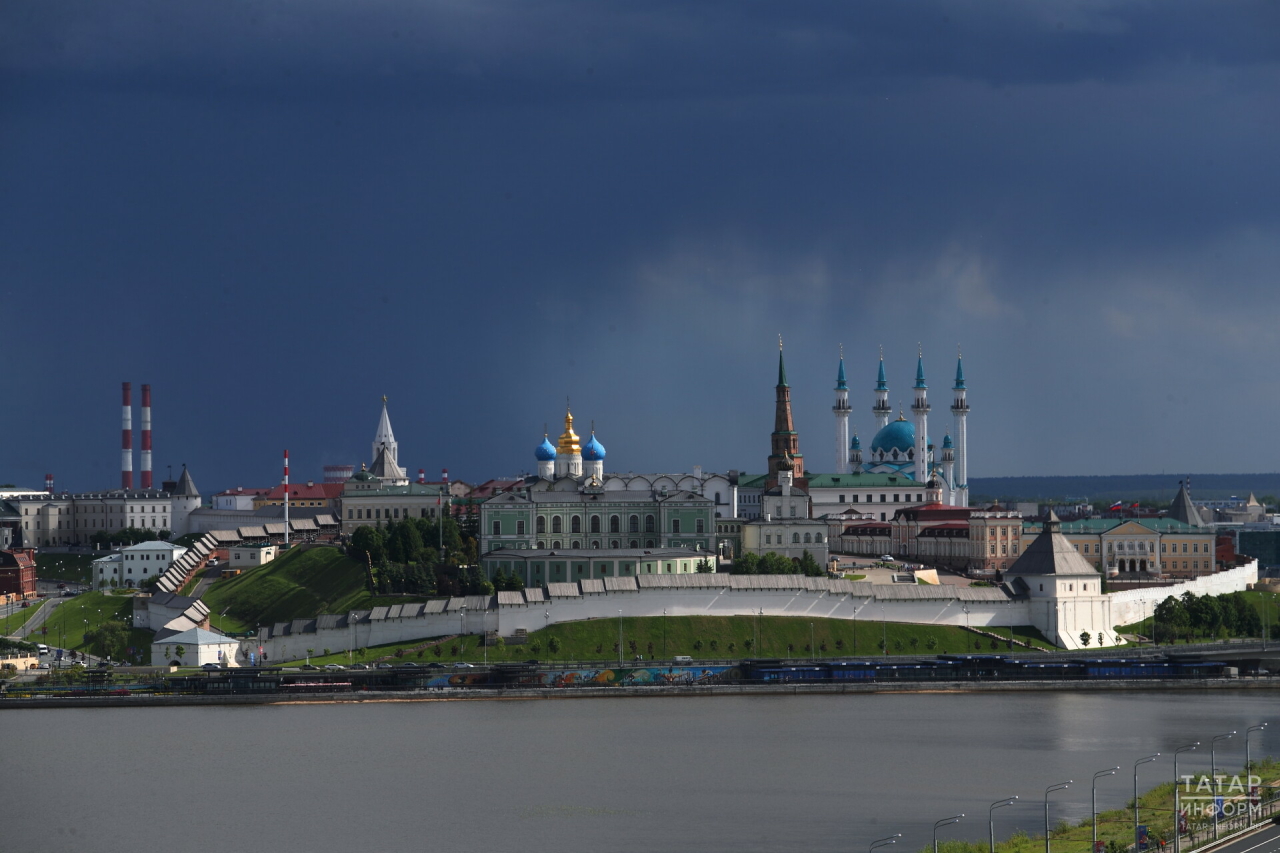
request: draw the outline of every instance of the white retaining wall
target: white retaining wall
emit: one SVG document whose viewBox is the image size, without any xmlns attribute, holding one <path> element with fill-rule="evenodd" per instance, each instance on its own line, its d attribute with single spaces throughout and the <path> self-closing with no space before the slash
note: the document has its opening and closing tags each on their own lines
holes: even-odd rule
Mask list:
<svg viewBox="0 0 1280 853">
<path fill-rule="evenodd" d="M 271 662 L 303 658 L 307 648 L 334 652 L 450 634 L 478 634 L 487 629 L 508 637 L 521 627 L 530 633 L 552 624 L 593 619 L 628 617 L 673 615 L 753 616 L 758 615 L 848 619 L 997 628 L 1031 623 L 1028 601 L 993 602 L 948 600 L 877 601 L 873 597 L 810 591 L 721 590 L 713 589 L 664 589 L 584 595 L 577 598 L 556 598 L 543 604 L 503 605 L 487 612 L 464 611 L 408 618 L 361 622 L 351 627 L 274 637 L 269 640 L 244 640 L 242 650 L 255 652 L 260 644 Z"/>
<path fill-rule="evenodd" d="M 1151 616 L 1155 605 L 1171 596 L 1178 597 L 1188 590 L 1198 595 L 1209 594 L 1213 595 L 1246 590 L 1248 585 L 1258 582 L 1258 564 L 1256 559 L 1243 566 L 1169 586 L 1132 589 L 1108 594 L 1111 601 L 1112 617 L 1116 625 L 1132 624 Z"/>
</svg>

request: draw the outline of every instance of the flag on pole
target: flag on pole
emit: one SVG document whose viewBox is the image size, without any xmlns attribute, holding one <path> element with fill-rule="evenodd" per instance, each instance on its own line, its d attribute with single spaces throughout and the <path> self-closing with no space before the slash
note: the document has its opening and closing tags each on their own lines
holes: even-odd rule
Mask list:
<svg viewBox="0 0 1280 853">
<path fill-rule="evenodd" d="M 1112 511 L 1117 510 L 1123 508 L 1123 501 L 1116 501 L 1108 508 Z"/>
</svg>

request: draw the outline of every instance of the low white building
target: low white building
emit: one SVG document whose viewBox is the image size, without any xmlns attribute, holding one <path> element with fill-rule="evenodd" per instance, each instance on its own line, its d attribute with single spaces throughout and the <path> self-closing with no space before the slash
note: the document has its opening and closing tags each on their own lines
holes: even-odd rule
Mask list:
<svg viewBox="0 0 1280 853">
<path fill-rule="evenodd" d="M 230 557 L 230 568 L 235 569 L 244 569 L 264 565 L 274 560 L 278 554 L 278 546 L 273 544 L 242 544 L 229 547 Z"/>
<path fill-rule="evenodd" d="M 240 643 L 235 639 L 200 628 L 193 628 L 170 636 L 161 641 L 153 642 L 151 649 L 151 658 L 153 665 L 201 666 L 209 663 L 232 667 L 238 666 L 235 655 Z"/>
<path fill-rule="evenodd" d="M 184 547 L 163 541 L 149 541 L 126 547 L 117 552 L 95 560 L 92 564 L 92 583 L 94 588 L 103 588 L 111 585 L 113 579 L 120 588 L 136 588 L 144 581 L 162 574 L 188 550 Z"/>
</svg>

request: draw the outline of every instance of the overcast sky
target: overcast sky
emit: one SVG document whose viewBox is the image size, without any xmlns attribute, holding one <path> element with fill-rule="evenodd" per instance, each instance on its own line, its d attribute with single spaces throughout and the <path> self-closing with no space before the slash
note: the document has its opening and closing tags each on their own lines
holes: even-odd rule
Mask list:
<svg viewBox="0 0 1280 853">
<path fill-rule="evenodd" d="M 322 464 L 367 461 L 382 394 L 388 395 L 402 464 L 473 481 L 530 470 L 545 421 L 556 435 L 568 395 L 584 435 L 594 419 L 612 471 L 763 470 L 772 426 L 778 335 L 783 334 L 802 453 L 810 470 L 834 469 L 833 391 L 839 345 L 845 346 L 855 424 L 868 445 L 877 350 L 883 344 L 893 403 L 909 403 L 917 344 L 923 346 L 940 441 L 959 344 L 970 388 L 970 475 L 1276 471 L 1276 321 L 1280 314 L 1280 3 L 1030 2 L 797 3 L 47 2 L 11 0 L 0 6 L 0 251 L 9 373 L 0 481 L 93 490 L 118 484 L 119 382 L 154 385 L 156 471 L 187 462 L 202 489 L 278 482 L 280 449 L 292 450 L 294 479 L 319 478 Z"/>
</svg>

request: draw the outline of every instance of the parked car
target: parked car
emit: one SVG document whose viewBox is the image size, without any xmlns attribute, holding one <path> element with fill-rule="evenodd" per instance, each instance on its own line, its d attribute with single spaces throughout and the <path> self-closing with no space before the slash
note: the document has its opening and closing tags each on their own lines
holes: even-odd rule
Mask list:
<svg viewBox="0 0 1280 853">
<path fill-rule="evenodd" d="M 222 665 L 215 663 L 207 663 L 202 665 L 201 669 L 205 671 L 218 671 L 222 669 Z"/>
<path fill-rule="evenodd" d="M 895 558 L 890 555 L 881 555 L 878 559 L 884 562 L 895 562 Z"/>
<path fill-rule="evenodd" d="M 426 668 L 437 669 L 443 669 L 446 667 L 441 663 L 433 662 L 426 665 Z"/>
<path fill-rule="evenodd" d="M 370 670 L 371 666 L 367 664 L 363 663 L 357 663 L 352 666 L 351 669 L 356 670 Z"/>
<path fill-rule="evenodd" d="M 475 668 L 473 664 L 466 662 L 460 661 L 453 664 L 453 668 L 458 669 L 462 669 Z"/>
<path fill-rule="evenodd" d="M 393 665 L 389 663 L 385 662 L 381 662 L 376 665 L 376 669 L 392 669 Z"/>
<path fill-rule="evenodd" d="M 319 666 L 310 664 L 305 664 L 300 668 L 304 670 L 317 671 L 321 668 Z"/>
<path fill-rule="evenodd" d="M 405 662 L 399 665 L 403 667 L 408 667 L 417 668 L 419 665 L 413 662 Z"/>
<path fill-rule="evenodd" d="M 339 671 L 347 669 L 343 666 L 338 664 L 331 663 L 323 666 L 324 670 L 329 671 Z"/>
<path fill-rule="evenodd" d="M 66 583 L 64 582 L 60 582 L 56 585 L 58 589 L 65 589 L 66 587 Z"/>
</svg>

